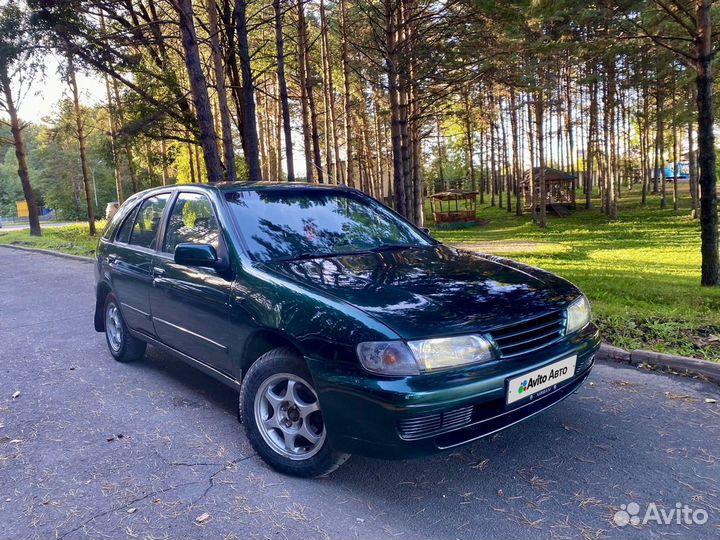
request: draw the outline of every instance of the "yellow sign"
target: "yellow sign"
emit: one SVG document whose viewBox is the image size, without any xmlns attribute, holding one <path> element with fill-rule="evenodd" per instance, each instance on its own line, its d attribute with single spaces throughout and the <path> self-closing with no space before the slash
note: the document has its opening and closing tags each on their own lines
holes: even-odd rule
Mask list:
<svg viewBox="0 0 720 540">
<path fill-rule="evenodd" d="M 18 201 L 17 203 L 16 201 L 17 217 L 20 218 L 25 218 L 29 217 L 29 215 L 28 206 L 26 201 Z"/>
</svg>

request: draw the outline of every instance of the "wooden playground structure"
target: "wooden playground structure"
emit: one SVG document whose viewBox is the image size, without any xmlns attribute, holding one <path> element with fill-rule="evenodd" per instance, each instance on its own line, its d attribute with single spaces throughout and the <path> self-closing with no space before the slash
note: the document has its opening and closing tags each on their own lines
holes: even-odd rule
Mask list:
<svg viewBox="0 0 720 540">
<path fill-rule="evenodd" d="M 575 191 L 573 188 L 576 176 L 557 169 L 545 168 L 544 172 L 546 189 L 546 198 L 545 202 L 546 208 L 552 211 L 562 218 L 569 215 L 571 210 L 575 209 L 576 205 Z M 525 172 L 521 185 L 523 196 L 523 200 L 525 209 L 532 209 L 533 199 L 531 191 L 531 173 L 535 180 L 535 189 L 537 206 L 541 205 L 541 189 L 540 182 L 541 170 L 538 166 L 531 171 L 529 170 Z"/>
</svg>

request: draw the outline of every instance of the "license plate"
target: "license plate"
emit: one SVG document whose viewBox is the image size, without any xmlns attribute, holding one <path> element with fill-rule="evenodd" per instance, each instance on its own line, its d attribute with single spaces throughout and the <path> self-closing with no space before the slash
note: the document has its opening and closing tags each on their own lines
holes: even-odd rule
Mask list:
<svg viewBox="0 0 720 540">
<path fill-rule="evenodd" d="M 573 377 L 574 375 L 577 356 L 575 355 L 524 374 L 509 380 L 507 388 L 507 404 L 509 405 L 532 396 L 545 390 L 552 389 L 562 382 Z"/>
</svg>

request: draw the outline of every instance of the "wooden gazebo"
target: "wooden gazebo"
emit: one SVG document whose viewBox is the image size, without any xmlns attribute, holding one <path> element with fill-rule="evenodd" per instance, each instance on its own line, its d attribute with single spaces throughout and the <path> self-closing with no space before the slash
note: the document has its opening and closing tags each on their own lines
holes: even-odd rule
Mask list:
<svg viewBox="0 0 720 540">
<path fill-rule="evenodd" d="M 450 190 L 444 192 L 436 193 L 430 196 L 431 207 L 436 228 L 443 229 L 448 229 L 468 227 L 477 225 L 476 206 L 478 192 L 474 191 Z"/>
<path fill-rule="evenodd" d="M 570 174 L 560 170 L 551 168 L 545 168 L 544 172 L 546 189 L 546 196 L 545 205 L 560 215 L 567 215 L 567 209 L 574 209 L 576 204 L 575 193 L 573 186 L 576 176 Z M 529 209 L 532 207 L 531 184 L 531 170 L 526 170 L 522 183 L 522 190 L 525 208 Z M 540 167 L 536 167 L 532 170 L 535 180 L 535 191 L 537 195 L 536 199 L 540 205 L 541 189 L 540 183 L 541 171 Z"/>
</svg>

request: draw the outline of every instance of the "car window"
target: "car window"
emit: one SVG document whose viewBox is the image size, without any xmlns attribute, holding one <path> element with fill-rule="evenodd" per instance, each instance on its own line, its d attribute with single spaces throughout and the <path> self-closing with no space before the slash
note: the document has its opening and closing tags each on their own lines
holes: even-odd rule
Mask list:
<svg viewBox="0 0 720 540">
<path fill-rule="evenodd" d="M 133 226 L 129 244 L 147 248 L 154 248 L 164 209 L 170 196 L 169 194 L 163 194 L 146 199 L 143 203 Z"/>
<path fill-rule="evenodd" d="M 115 237 L 116 242 L 128 243 L 132 229 L 135 217 L 138 211 L 138 206 L 129 213 L 122 223 Z"/>
<path fill-rule="evenodd" d="M 176 246 L 181 243 L 208 244 L 218 249 L 219 227 L 210 202 L 205 196 L 193 193 L 181 193 L 176 200 L 168 222 L 165 238 L 163 244 L 163 252 L 174 253 Z"/>
<path fill-rule="evenodd" d="M 431 243 L 408 224 L 379 204 L 354 192 L 291 188 L 274 188 L 263 190 L 240 190 L 226 194 L 231 213 L 243 235 L 249 250 L 255 259 L 263 261 L 301 256 L 305 254 L 336 254 L 356 252 L 395 245 L 427 246 Z"/>
<path fill-rule="evenodd" d="M 119 207 L 114 213 L 112 217 L 108 220 L 105 228 L 102 234 L 102 239 L 108 240 L 112 237 L 114 232 L 118 227 L 120 223 L 124 221 L 125 216 L 132 211 L 133 206 L 132 201 L 126 208 L 123 206 Z"/>
</svg>

